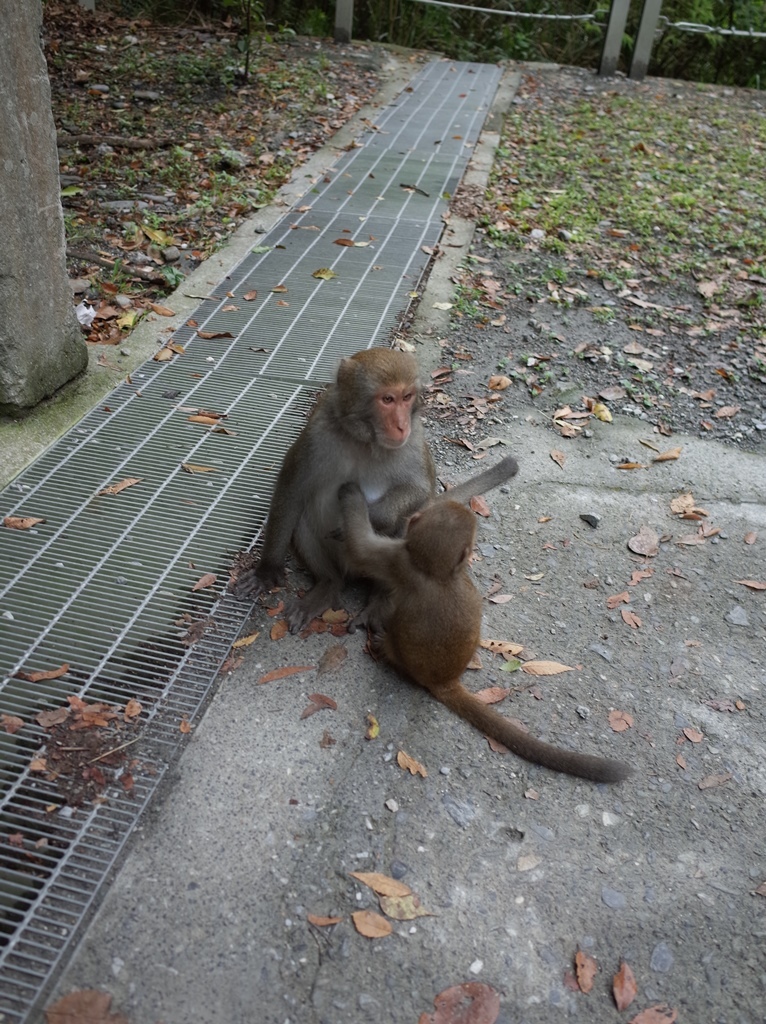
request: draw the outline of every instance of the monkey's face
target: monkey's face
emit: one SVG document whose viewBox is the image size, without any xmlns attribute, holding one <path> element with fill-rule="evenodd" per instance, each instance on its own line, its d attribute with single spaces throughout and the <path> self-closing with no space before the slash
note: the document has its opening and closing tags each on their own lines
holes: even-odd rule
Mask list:
<svg viewBox="0 0 766 1024">
<path fill-rule="evenodd" d="M 376 436 L 379 443 L 386 448 L 395 449 L 402 447 L 409 439 L 413 414 L 417 405 L 417 390 L 413 381 L 389 387 L 381 388 L 375 392 L 373 400 L 374 419 L 376 427 Z"/>
</svg>

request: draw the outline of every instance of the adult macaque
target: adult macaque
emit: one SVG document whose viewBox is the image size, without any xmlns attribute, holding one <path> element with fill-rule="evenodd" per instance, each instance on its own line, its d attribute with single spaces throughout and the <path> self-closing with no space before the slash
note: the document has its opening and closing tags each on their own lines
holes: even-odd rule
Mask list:
<svg viewBox="0 0 766 1024">
<path fill-rule="evenodd" d="M 404 539 L 383 538 L 372 531 L 363 494 L 354 483 L 343 485 L 339 493 L 346 547 L 356 569 L 385 588 L 378 609 L 384 631 L 373 638 L 373 645 L 387 660 L 461 717 L 521 757 L 545 767 L 598 782 L 617 782 L 629 776 L 630 768 L 619 762 L 561 749 L 533 738 L 467 690 L 459 680 L 480 643 L 481 599 L 467 570 L 476 534 L 475 516 L 465 507 L 449 499 L 451 491 L 410 518 Z"/>
<path fill-rule="evenodd" d="M 235 592 L 244 597 L 255 597 L 284 582 L 284 566 L 290 545 L 315 579 L 315 585 L 303 599 L 291 601 L 285 614 L 294 633 L 327 608 L 338 605 L 342 581 L 351 572 L 340 528 L 341 518 L 337 495 L 340 485 L 350 481 L 359 486 L 373 529 L 391 537 L 402 533 L 407 517 L 432 497 L 435 487 L 435 469 L 424 439 L 418 408 L 420 403 L 417 362 L 413 356 L 402 352 L 378 348 L 359 352 L 341 362 L 335 382 L 322 394 L 305 427 L 285 456 L 273 493 L 260 562 L 239 579 Z"/>
</svg>

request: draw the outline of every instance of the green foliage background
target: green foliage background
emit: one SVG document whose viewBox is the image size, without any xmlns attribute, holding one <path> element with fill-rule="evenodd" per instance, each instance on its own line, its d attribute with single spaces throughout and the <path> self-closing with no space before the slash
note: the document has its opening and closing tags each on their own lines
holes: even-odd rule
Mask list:
<svg viewBox="0 0 766 1024">
<path fill-rule="evenodd" d="M 548 21 L 437 7 L 414 0 L 355 0 L 354 37 L 440 51 L 457 59 L 491 61 L 506 59 L 546 61 L 595 68 L 599 61 L 610 2 L 593 0 L 476 0 L 476 6 L 512 9 L 520 12 L 575 15 L 598 13 L 594 22 Z M 649 71 L 650 75 L 766 89 L 766 39 L 724 36 L 714 33 L 691 33 L 667 27 L 667 23 L 684 22 L 766 33 L 766 3 L 762 0 L 664 0 L 659 34 L 654 46 Z M 235 18 L 243 26 L 250 9 L 252 30 L 263 34 L 288 31 L 311 35 L 332 35 L 336 5 L 329 0 L 105 0 L 126 15 L 140 14 L 164 20 Z M 627 70 L 642 6 L 639 0 L 632 0 L 624 42 L 622 70 Z"/>
</svg>

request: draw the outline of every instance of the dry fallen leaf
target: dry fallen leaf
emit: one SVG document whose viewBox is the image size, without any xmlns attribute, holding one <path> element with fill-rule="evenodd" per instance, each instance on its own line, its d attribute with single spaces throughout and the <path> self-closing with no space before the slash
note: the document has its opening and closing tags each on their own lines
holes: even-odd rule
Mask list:
<svg viewBox="0 0 766 1024">
<path fill-rule="evenodd" d="M 575 957 L 575 968 L 576 976 L 579 987 L 582 992 L 587 994 L 592 990 L 595 978 L 598 971 L 598 963 L 593 957 L 581 950 L 578 950 Z"/>
<path fill-rule="evenodd" d="M 379 896 L 400 897 L 411 895 L 412 889 L 405 883 L 378 872 L 349 872 L 350 875 L 370 888 Z"/>
<path fill-rule="evenodd" d="M 618 971 L 614 976 L 613 981 L 613 996 L 618 1010 L 623 1011 L 632 1003 L 637 994 L 637 986 L 634 974 L 629 965 L 623 960 Z"/>
<path fill-rule="evenodd" d="M 0 714 L 0 725 L 8 734 L 12 735 L 19 731 L 24 725 L 24 720 L 16 716 L 14 716 L 3 713 L 4 714 Z"/>
<path fill-rule="evenodd" d="M 635 553 L 650 557 L 656 556 L 659 552 L 659 535 L 650 527 L 642 525 L 638 534 L 628 540 L 628 548 Z"/>
<path fill-rule="evenodd" d="M 111 993 L 94 990 L 78 990 L 62 997 L 45 1010 L 46 1024 L 128 1024 L 128 1019 L 122 1014 L 110 1012 L 112 997 Z"/>
<path fill-rule="evenodd" d="M 621 616 L 624 622 L 633 629 L 639 629 L 642 625 L 642 620 L 638 615 L 629 609 L 623 608 L 621 611 Z"/>
<path fill-rule="evenodd" d="M 317 927 L 323 927 L 335 925 L 344 919 L 341 917 L 320 916 L 307 913 L 307 921 L 311 924 Z"/>
<path fill-rule="evenodd" d="M 575 670 L 574 668 L 555 661 L 541 660 L 533 660 L 521 664 L 521 670 L 526 673 L 539 676 L 547 676 Z"/>
<path fill-rule="evenodd" d="M 713 414 L 715 418 L 731 418 L 741 411 L 741 406 L 725 406 L 720 408 Z"/>
<path fill-rule="evenodd" d="M 289 633 L 289 625 L 286 619 L 280 619 L 275 622 L 270 631 L 270 638 L 274 641 L 281 639 Z"/>
<path fill-rule="evenodd" d="M 735 583 L 757 591 L 766 590 L 766 582 L 760 582 L 760 581 L 741 579 L 743 580 L 734 580 Z"/>
<path fill-rule="evenodd" d="M 635 462 L 627 461 L 626 462 L 620 463 L 615 466 L 616 469 L 623 470 L 630 470 L 645 469 L 648 467 L 644 464 L 639 463 Z"/>
<path fill-rule="evenodd" d="M 115 484 L 112 484 L 97 492 L 100 495 L 116 495 L 125 489 L 133 486 L 141 482 L 142 478 L 136 478 L 128 477 Z"/>
<path fill-rule="evenodd" d="M 365 740 L 372 740 L 377 738 L 380 731 L 380 727 L 377 718 L 371 714 L 367 714 L 366 718 L 368 725 L 365 735 Z"/>
<path fill-rule="evenodd" d="M 502 375 L 495 375 L 490 377 L 488 384 L 488 389 L 495 391 L 501 391 L 506 389 L 512 382 L 509 377 Z"/>
<path fill-rule="evenodd" d="M 631 574 L 631 578 L 628 583 L 628 586 L 635 586 L 645 579 L 651 578 L 654 573 L 654 568 L 647 568 L 636 570 Z"/>
<path fill-rule="evenodd" d="M 192 728 L 190 722 L 184 716 L 179 725 L 179 730 L 182 734 L 186 735 L 190 733 Z"/>
<path fill-rule="evenodd" d="M 746 533 L 743 539 L 744 543 L 750 545 L 754 544 L 756 542 L 758 535 L 756 531 L 750 531 Z"/>
<path fill-rule="evenodd" d="M 675 1024 L 677 1017 L 677 1011 L 664 1004 L 657 1004 L 642 1011 L 629 1021 L 628 1024 Z"/>
<path fill-rule="evenodd" d="M 559 465 L 563 469 L 566 459 L 566 455 L 559 450 L 551 450 L 550 455 L 551 459 Z"/>
<path fill-rule="evenodd" d="M 303 666 L 289 666 L 274 670 L 264 675 L 258 679 L 258 684 L 263 684 L 283 679 L 292 675 L 301 673 L 314 671 L 314 666 L 301 665 Z"/>
<path fill-rule="evenodd" d="M 392 926 L 384 917 L 370 910 L 362 910 L 352 913 L 352 919 L 355 927 L 359 934 L 369 938 L 378 938 L 385 937 L 391 934 L 393 930 Z"/>
<path fill-rule="evenodd" d="M 251 645 L 256 640 L 260 634 L 259 631 L 237 639 L 232 645 L 232 649 L 237 649 Z"/>
<path fill-rule="evenodd" d="M 498 686 L 492 686 L 473 693 L 475 697 L 484 704 L 492 704 L 497 703 L 505 699 L 510 693 L 510 689 L 505 689 Z"/>
<path fill-rule="evenodd" d="M 498 993 L 490 986 L 479 982 L 466 982 L 444 990 L 434 998 L 434 1013 L 421 1013 L 417 1024 L 495 1024 L 500 1012 L 500 1001 Z"/>
<path fill-rule="evenodd" d="M 489 517 L 491 514 L 490 508 L 484 498 L 480 496 L 472 496 L 469 502 L 470 507 L 474 512 L 483 517 Z"/>
<path fill-rule="evenodd" d="M 482 638 L 479 642 L 480 647 L 489 650 L 494 653 L 506 654 L 512 656 L 518 655 L 523 649 L 523 645 L 511 642 L 486 638 Z"/>
<path fill-rule="evenodd" d="M 341 666 L 348 656 L 347 648 L 341 644 L 337 644 L 327 649 L 321 657 L 317 667 L 318 674 L 322 674 L 336 671 Z"/>
<path fill-rule="evenodd" d="M 40 517 L 26 517 L 6 516 L 3 520 L 3 526 L 10 529 L 22 530 L 26 530 L 46 521 Z"/>
<path fill-rule="evenodd" d="M 191 589 L 194 592 L 210 587 L 217 581 L 217 575 L 214 573 L 206 573 L 194 583 Z"/>
<path fill-rule="evenodd" d="M 680 456 L 682 452 L 682 445 L 658 454 L 652 461 L 656 463 L 666 461 L 677 460 Z"/>
<path fill-rule="evenodd" d="M 37 682 L 51 680 L 61 677 L 69 671 L 69 664 L 65 663 L 57 668 L 48 670 L 41 670 L 28 673 L 19 670 L 14 676 L 31 682 Z"/>
<path fill-rule="evenodd" d="M 181 463 L 181 468 L 186 472 L 192 474 L 199 474 L 213 472 L 217 472 L 217 468 L 187 463 Z"/>
<path fill-rule="evenodd" d="M 125 721 L 130 721 L 130 720 L 138 717 L 141 713 L 143 709 L 141 703 L 135 699 L 131 698 L 126 704 L 124 711 L 124 717 Z"/>
<path fill-rule="evenodd" d="M 618 732 L 623 732 L 633 726 L 634 720 L 632 716 L 626 712 L 618 710 L 612 710 L 609 714 L 608 718 L 609 724 L 613 731 Z"/>
<path fill-rule="evenodd" d="M 380 896 L 379 901 L 381 909 L 389 918 L 399 921 L 407 921 L 426 916 L 437 916 L 423 907 L 417 894 L 411 893 L 403 896 Z"/>
<path fill-rule="evenodd" d="M 613 610 L 621 604 L 629 604 L 631 599 L 629 592 L 625 591 L 619 594 L 609 596 L 606 600 L 606 605 L 608 609 Z"/>
<path fill-rule="evenodd" d="M 698 730 L 691 727 L 686 727 L 682 730 L 685 737 L 693 743 L 700 743 L 704 738 L 704 734 Z"/>
<path fill-rule="evenodd" d="M 400 768 L 409 771 L 411 775 L 419 775 L 424 778 L 427 778 L 427 771 L 418 761 L 408 755 L 404 751 L 400 750 L 397 754 L 397 762 Z"/>
<path fill-rule="evenodd" d="M 324 709 L 337 710 L 337 703 L 331 698 L 323 694 L 315 693 L 309 695 L 309 699 L 312 703 L 307 706 L 301 714 L 300 718 L 304 719 Z"/>
</svg>

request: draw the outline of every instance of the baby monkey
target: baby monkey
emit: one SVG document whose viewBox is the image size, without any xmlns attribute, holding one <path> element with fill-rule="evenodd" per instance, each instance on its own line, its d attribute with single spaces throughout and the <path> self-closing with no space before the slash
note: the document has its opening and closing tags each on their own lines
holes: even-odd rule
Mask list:
<svg viewBox="0 0 766 1024">
<path fill-rule="evenodd" d="M 382 632 L 373 636 L 373 649 L 459 716 L 524 759 L 561 772 L 598 782 L 618 782 L 630 775 L 629 767 L 620 762 L 558 748 L 528 735 L 465 688 L 459 680 L 479 645 L 482 610 L 481 598 L 468 573 L 476 532 L 475 515 L 445 494 L 410 517 L 406 533 L 401 540 L 381 536 L 372 530 L 364 497 L 356 483 L 346 483 L 339 490 L 345 540 L 355 570 L 377 582 L 382 588 L 379 610 Z"/>
</svg>

